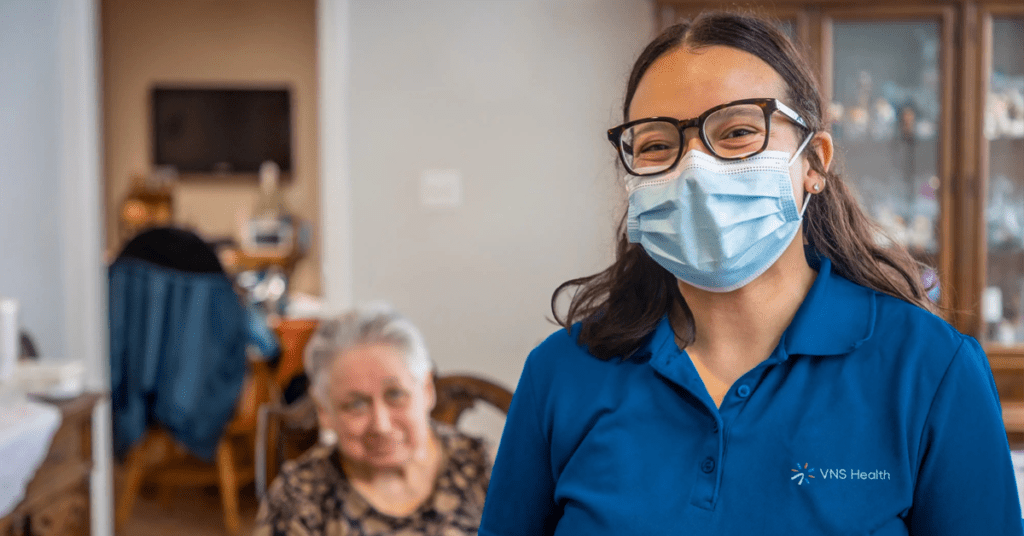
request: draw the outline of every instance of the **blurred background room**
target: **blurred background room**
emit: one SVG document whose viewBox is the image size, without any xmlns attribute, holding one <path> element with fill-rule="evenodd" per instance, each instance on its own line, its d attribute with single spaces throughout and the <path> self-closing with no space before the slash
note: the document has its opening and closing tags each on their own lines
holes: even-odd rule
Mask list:
<svg viewBox="0 0 1024 536">
<path fill-rule="evenodd" d="M 903 242 L 927 266 L 931 295 L 955 327 L 982 340 L 995 372 L 1011 446 L 1024 449 L 1024 9 L 1017 0 L 907 0 L 891 7 L 864 0 L 747 2 L 700 0 L 0 0 L 0 280 L 0 460 L 0 504 L 0 534 L 245 534 L 252 528 L 260 493 L 280 462 L 310 437 L 308 406 L 303 410 L 302 350 L 319 319 L 363 302 L 386 299 L 421 329 L 440 376 L 473 378 L 445 392 L 455 408 L 465 397 L 487 400 L 457 418 L 459 428 L 498 444 L 504 420 L 499 393 L 514 390 L 527 354 L 552 331 L 550 294 L 563 282 L 607 267 L 626 197 L 605 130 L 622 122 L 621 99 L 632 60 L 659 29 L 702 10 L 740 5 L 776 18 L 820 70 L 841 169 L 888 239 Z"/>
</svg>

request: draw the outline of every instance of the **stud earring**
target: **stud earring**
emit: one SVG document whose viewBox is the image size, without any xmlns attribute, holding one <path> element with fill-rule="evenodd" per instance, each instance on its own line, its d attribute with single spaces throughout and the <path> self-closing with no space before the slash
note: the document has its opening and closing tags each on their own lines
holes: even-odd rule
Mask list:
<svg viewBox="0 0 1024 536">
<path fill-rule="evenodd" d="M 333 446 L 337 444 L 338 440 L 337 435 L 335 431 L 327 428 L 322 428 L 319 432 L 319 441 L 321 445 L 328 446 Z"/>
<path fill-rule="evenodd" d="M 813 186 L 813 190 L 816 192 L 820 191 L 821 187 L 820 183 L 815 183 Z"/>
</svg>

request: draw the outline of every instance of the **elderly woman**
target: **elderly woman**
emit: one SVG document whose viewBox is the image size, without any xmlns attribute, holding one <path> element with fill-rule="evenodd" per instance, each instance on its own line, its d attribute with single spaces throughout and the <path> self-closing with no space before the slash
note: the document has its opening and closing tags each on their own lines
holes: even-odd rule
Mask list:
<svg viewBox="0 0 1024 536">
<path fill-rule="evenodd" d="M 322 322 L 306 349 L 305 366 L 311 382 L 310 392 L 317 404 L 322 437 L 333 436 L 287 464 L 271 486 L 259 512 L 255 535 L 319 535 L 476 535 L 490 475 L 490 459 L 481 440 L 471 438 L 428 418 L 436 399 L 431 362 L 420 333 L 411 322 L 385 306 L 357 308 L 337 318 Z"/>
</svg>

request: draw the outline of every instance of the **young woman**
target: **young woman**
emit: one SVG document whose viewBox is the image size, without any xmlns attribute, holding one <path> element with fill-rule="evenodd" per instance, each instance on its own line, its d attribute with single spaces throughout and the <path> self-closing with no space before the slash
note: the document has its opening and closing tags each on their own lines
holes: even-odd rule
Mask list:
<svg viewBox="0 0 1024 536">
<path fill-rule="evenodd" d="M 607 133 L 622 159 L 629 200 L 615 263 L 604 272 L 564 283 L 554 295 L 575 288 L 563 327 L 529 355 L 512 404 L 490 485 L 479 535 L 840 534 L 907 535 L 1022 534 L 1021 513 L 995 385 L 980 345 L 933 314 L 915 262 L 903 249 L 878 247 L 872 227 L 839 177 L 829 170 L 834 148 L 822 118 L 822 99 L 810 70 L 791 44 L 770 22 L 742 14 L 709 14 L 668 29 L 647 47 L 635 64 L 626 92 L 623 124 Z"/>
</svg>

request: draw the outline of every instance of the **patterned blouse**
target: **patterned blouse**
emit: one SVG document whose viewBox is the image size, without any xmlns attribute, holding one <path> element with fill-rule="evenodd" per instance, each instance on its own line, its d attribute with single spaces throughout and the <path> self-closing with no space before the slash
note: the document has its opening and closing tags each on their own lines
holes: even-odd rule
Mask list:
<svg viewBox="0 0 1024 536">
<path fill-rule="evenodd" d="M 447 425 L 432 423 L 442 448 L 442 466 L 432 494 L 413 514 L 405 517 L 395 517 L 379 512 L 354 490 L 343 473 L 335 448 L 317 445 L 295 460 L 284 463 L 281 474 L 275 479 L 259 509 L 253 536 L 475 536 L 478 530 L 490 475 L 491 462 L 482 440 L 463 435 Z"/>
</svg>

